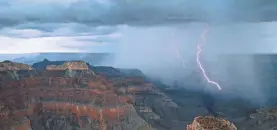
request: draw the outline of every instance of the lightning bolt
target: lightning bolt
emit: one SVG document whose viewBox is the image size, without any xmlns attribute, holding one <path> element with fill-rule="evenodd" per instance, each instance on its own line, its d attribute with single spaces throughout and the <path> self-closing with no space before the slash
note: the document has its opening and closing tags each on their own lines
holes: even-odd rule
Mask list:
<svg viewBox="0 0 277 130">
<path fill-rule="evenodd" d="M 206 26 L 201 36 L 202 39 L 197 46 L 198 51 L 197 52 L 197 58 L 196 58 L 198 65 L 201 70 L 201 71 L 207 82 L 211 84 L 216 85 L 219 90 L 220 90 L 222 89 L 218 83 L 214 81 L 210 80 L 210 79 L 207 75 L 205 70 L 200 60 L 200 55 L 202 50 L 201 46 L 202 48 L 202 46 L 206 41 L 206 37 L 205 37 L 208 31 L 209 27 L 209 26 L 207 23 Z"/>
<path fill-rule="evenodd" d="M 202 50 L 201 46 L 202 48 L 202 46 L 206 41 L 206 34 L 208 33 L 209 25 L 207 24 L 204 25 L 206 26 L 202 34 L 201 35 L 201 41 L 198 43 L 197 48 L 197 56 L 196 58 L 198 66 L 201 70 L 202 74 L 205 78 L 206 81 L 211 84 L 216 85 L 219 90 L 223 90 L 222 89 L 218 83 L 214 81 L 210 80 L 210 79 L 207 75 L 205 70 L 200 60 L 200 55 Z M 179 48 L 175 43 L 174 45 L 175 51 L 177 56 L 181 62 L 182 63 L 182 67 L 185 68 L 186 68 L 185 61 L 184 61 L 182 56 L 179 50 Z"/>
</svg>

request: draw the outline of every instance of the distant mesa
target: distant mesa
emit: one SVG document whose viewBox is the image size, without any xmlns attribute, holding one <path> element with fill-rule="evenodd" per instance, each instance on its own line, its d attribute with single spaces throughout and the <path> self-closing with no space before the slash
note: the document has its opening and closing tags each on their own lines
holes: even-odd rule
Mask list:
<svg viewBox="0 0 277 130">
<path fill-rule="evenodd" d="M 41 62 L 51 62 L 47 59 L 45 59 Z"/>
<path fill-rule="evenodd" d="M 194 119 L 193 123 L 187 126 L 187 130 L 237 130 L 237 128 L 230 122 L 224 119 L 220 118 L 218 118 L 210 116 L 199 116 Z"/>
<path fill-rule="evenodd" d="M 4 71 L 19 70 L 32 70 L 34 69 L 30 66 L 25 64 L 13 62 L 6 60 L 7 61 L 0 62 L 0 71 Z"/>
<path fill-rule="evenodd" d="M 112 64 L 114 60 L 114 55 L 109 53 L 34 53 L 28 55 L 30 56 L 18 55 L 19 58 L 16 58 L 12 60 L 12 61 L 26 64 L 31 65 L 38 62 L 42 61 L 45 59 L 47 59 L 52 62 L 55 61 L 61 61 L 59 60 L 68 61 L 74 61 L 79 60 L 84 61 L 92 65 L 101 65 Z"/>
<path fill-rule="evenodd" d="M 85 62 L 81 61 L 73 61 L 69 62 L 65 62 L 64 64 L 60 65 L 48 65 L 46 68 L 46 70 L 50 71 L 57 70 L 89 70 L 89 68 L 87 64 Z"/>
</svg>

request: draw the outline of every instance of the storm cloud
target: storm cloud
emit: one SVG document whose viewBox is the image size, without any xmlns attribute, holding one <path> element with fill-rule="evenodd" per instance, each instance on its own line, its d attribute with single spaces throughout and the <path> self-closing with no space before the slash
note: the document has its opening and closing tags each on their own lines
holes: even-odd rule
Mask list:
<svg viewBox="0 0 277 130">
<path fill-rule="evenodd" d="M 195 21 L 215 22 L 238 21 L 252 21 L 256 22 L 263 21 L 269 21 L 276 20 L 277 8 L 277 2 L 273 0 L 269 0 L 265 1 L 261 0 L 215 0 L 211 1 L 199 0 L 142 0 L 68 0 L 64 1 L 44 0 L 37 1 L 31 0 L 3 0 L 0 4 L 0 23 L 2 27 L 7 26 L 12 26 L 27 23 L 78 23 L 92 26 L 125 24 L 132 25 L 155 25 L 160 24 L 181 23 Z"/>
</svg>

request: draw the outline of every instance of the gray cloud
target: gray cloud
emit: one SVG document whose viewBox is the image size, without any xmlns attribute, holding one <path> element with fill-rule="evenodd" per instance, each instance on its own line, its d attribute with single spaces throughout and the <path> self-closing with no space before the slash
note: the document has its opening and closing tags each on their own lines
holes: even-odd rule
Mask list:
<svg viewBox="0 0 277 130">
<path fill-rule="evenodd" d="M 48 37 L 59 37 L 64 36 L 68 37 L 87 36 L 91 36 L 91 39 L 95 39 L 93 40 L 98 41 L 106 39 L 110 37 L 111 36 L 118 34 L 119 29 L 123 27 L 121 26 L 99 26 L 95 27 L 82 24 L 74 23 L 53 24 L 41 24 L 29 23 L 27 24 L 22 24 L 12 27 L 7 27 L 3 28 L 0 30 L 0 34 L 10 37 L 21 38 L 27 38 Z"/>
<path fill-rule="evenodd" d="M 172 1 L 164 0 L 104 0 L 79 0 L 60 2 L 56 2 L 48 0 L 43 0 L 39 2 L 23 0 L 19 1 L 5 1 L 0 2 L 0 21 L 2 26 L 10 26 L 25 23 L 77 23 L 86 24 L 91 26 L 123 24 L 136 25 L 150 25 L 161 24 L 176 23 L 194 21 L 224 22 L 229 21 L 267 21 L 276 20 L 277 9 L 275 7 L 277 6 L 277 2 L 272 0 L 262 1 L 264 0 L 215 0 L 211 1 L 197 0 L 176 0 Z"/>
</svg>

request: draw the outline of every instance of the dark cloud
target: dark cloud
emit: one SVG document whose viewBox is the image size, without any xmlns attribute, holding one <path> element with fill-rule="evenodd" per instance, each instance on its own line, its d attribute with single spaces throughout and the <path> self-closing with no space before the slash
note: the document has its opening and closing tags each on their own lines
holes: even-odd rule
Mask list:
<svg viewBox="0 0 277 130">
<path fill-rule="evenodd" d="M 132 25 L 151 25 L 160 24 L 177 23 L 195 21 L 207 21 L 211 22 L 234 21 L 271 21 L 277 19 L 277 7 L 277 1 L 269 0 L 266 1 L 262 0 L 214 0 L 212 1 L 196 0 L 139 0 L 76 0 L 72 2 L 64 1 L 66 2 L 57 2 L 46 0 L 41 0 L 41 2 L 27 1 L 7 1 L 6 2 L 2 1 L 0 4 L 0 21 L 2 26 L 9 26 L 32 22 L 33 23 L 78 23 L 92 26 L 125 24 Z"/>
</svg>

